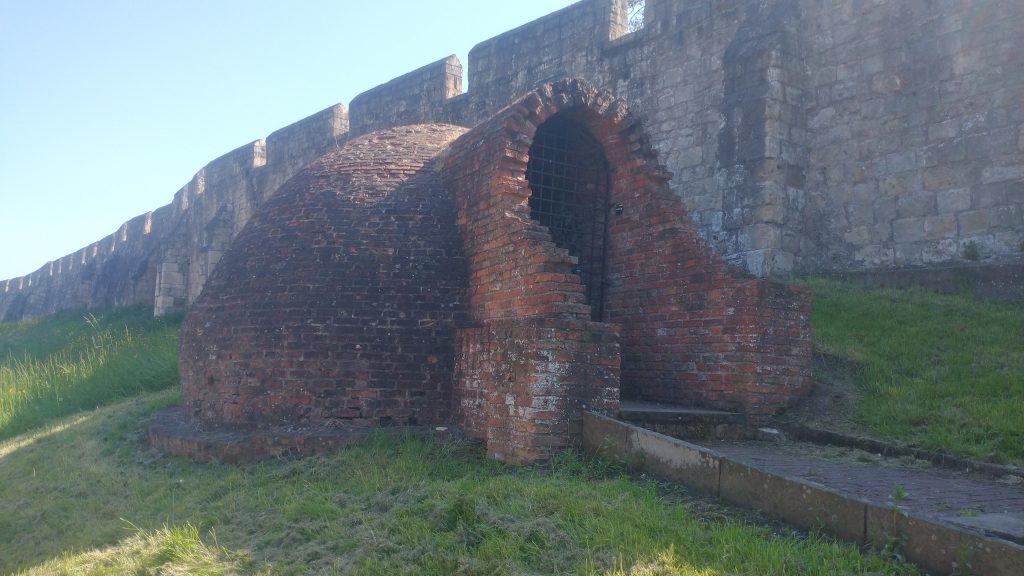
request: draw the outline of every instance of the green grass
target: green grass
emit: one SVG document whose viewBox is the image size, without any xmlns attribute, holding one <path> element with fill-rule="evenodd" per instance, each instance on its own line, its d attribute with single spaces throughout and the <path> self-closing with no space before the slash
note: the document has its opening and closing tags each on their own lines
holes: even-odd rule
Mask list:
<svg viewBox="0 0 1024 576">
<path fill-rule="evenodd" d="M 208 545 L 201 540 L 199 530 L 189 524 L 177 527 L 166 527 L 151 531 L 140 530 L 128 523 L 127 527 L 134 530 L 134 534 L 115 546 L 76 554 L 67 553 L 30 571 L 34 573 L 51 575 L 110 574 L 187 574 L 195 576 L 215 576 L 235 574 L 245 571 L 252 565 L 245 554 L 233 553 L 217 545 Z"/>
<path fill-rule="evenodd" d="M 759 525 L 675 487 L 632 479 L 614 465 L 569 454 L 544 467 L 512 468 L 487 459 L 479 446 L 378 438 L 331 456 L 239 466 L 202 464 L 161 454 L 148 447 L 144 430 L 151 413 L 180 401 L 176 383 L 177 320 L 153 320 L 144 309 L 90 315 L 64 314 L 39 322 L 0 326 L 0 569 L 0 573 L 47 574 L 599 574 L 603 575 L 832 574 L 913 574 L 912 568 L 819 536 Z M 819 354 L 855 369 L 856 421 L 874 434 L 968 455 L 1017 462 L 1024 458 L 1024 314 L 1020 308 L 916 292 L 867 291 L 820 280 L 808 281 L 815 293 L 813 321 Z"/>
<path fill-rule="evenodd" d="M 146 391 L 160 390 L 177 384 L 177 350 L 179 318 L 155 319 L 144 306 L 95 313 L 66 312 L 38 321 L 0 324 L 0 438 L 9 438 L 59 417 L 96 407 Z"/>
<path fill-rule="evenodd" d="M 24 574 L 399 574 L 559 574 L 706 575 L 729 574 L 914 574 L 910 567 L 861 554 L 855 547 L 821 537 L 751 524 L 710 503 L 648 481 L 634 481 L 609 464 L 566 454 L 545 467 L 510 467 L 488 459 L 477 445 L 461 443 L 443 445 L 411 439 L 377 438 L 331 456 L 239 466 L 197 463 L 160 454 L 147 446 L 144 430 L 149 414 L 181 399 L 174 390 L 149 394 L 64 420 L 58 425 L 0 443 L 0 573 L 22 570 Z"/>
<path fill-rule="evenodd" d="M 1024 307 L 1014 304 L 977 301 L 965 296 L 941 295 L 921 290 L 866 289 L 818 279 L 805 282 L 813 291 L 812 324 L 816 350 L 834 367 L 853 366 L 856 402 L 853 422 L 872 435 L 963 456 L 1016 464 L 1024 464 Z M 828 370 L 819 371 L 819 377 L 832 378 Z"/>
</svg>

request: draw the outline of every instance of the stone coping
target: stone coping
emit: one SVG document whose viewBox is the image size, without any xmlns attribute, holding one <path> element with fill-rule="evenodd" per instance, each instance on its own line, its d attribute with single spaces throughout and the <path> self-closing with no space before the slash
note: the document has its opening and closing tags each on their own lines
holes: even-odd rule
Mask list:
<svg viewBox="0 0 1024 576">
<path fill-rule="evenodd" d="M 861 449 L 887 456 L 907 456 L 926 461 L 943 468 L 977 471 L 996 478 L 1008 475 L 1024 476 L 1023 468 L 958 457 L 942 452 L 903 446 L 881 440 L 820 429 L 799 424 L 781 426 L 792 439 L 818 444 Z"/>
<path fill-rule="evenodd" d="M 1024 565 L 1024 547 L 1011 541 L 989 537 L 969 525 L 956 526 L 849 495 L 811 481 L 770 472 L 725 456 L 715 451 L 588 411 L 583 418 L 583 446 L 586 451 L 599 456 L 633 463 L 653 475 L 676 481 L 735 505 L 758 509 L 775 518 L 806 529 L 820 531 L 848 541 L 879 547 L 897 545 L 908 560 L 935 574 L 973 573 L 997 576 L 1019 576 Z"/>
</svg>

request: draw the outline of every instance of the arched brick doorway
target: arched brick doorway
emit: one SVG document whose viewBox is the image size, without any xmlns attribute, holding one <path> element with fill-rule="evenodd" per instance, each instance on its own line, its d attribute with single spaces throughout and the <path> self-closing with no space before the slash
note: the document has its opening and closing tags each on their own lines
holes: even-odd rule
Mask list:
<svg viewBox="0 0 1024 576">
<path fill-rule="evenodd" d="M 758 279 L 730 266 L 705 243 L 669 184 L 671 175 L 659 164 L 640 121 L 621 100 L 578 79 L 542 85 L 454 142 L 445 161 L 444 180 L 455 201 L 469 270 L 469 326 L 459 331 L 454 387 L 455 421 L 471 437 L 486 440 L 490 454 L 505 461 L 531 461 L 577 443 L 584 409 L 617 413 L 623 399 L 741 411 L 758 423 L 810 387 L 809 303 L 806 292 Z M 587 172 L 568 177 L 557 170 Z"/>
<path fill-rule="evenodd" d="M 563 112 L 555 115 L 538 126 L 529 153 L 526 175 L 531 191 L 529 203 L 531 218 L 546 227 L 558 247 L 566 250 L 576 260 L 572 270 L 585 286 L 585 303 L 591 307 L 591 320 L 602 321 L 606 281 L 605 270 L 609 200 L 609 166 L 602 146 L 580 122 Z"/>
</svg>

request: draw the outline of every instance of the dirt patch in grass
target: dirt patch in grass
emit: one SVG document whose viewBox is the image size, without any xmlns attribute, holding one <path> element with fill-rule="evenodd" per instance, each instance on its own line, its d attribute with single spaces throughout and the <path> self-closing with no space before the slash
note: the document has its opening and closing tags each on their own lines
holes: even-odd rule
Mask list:
<svg viewBox="0 0 1024 576">
<path fill-rule="evenodd" d="M 860 371 L 855 362 L 846 359 L 817 352 L 814 356 L 814 371 L 815 385 L 808 397 L 802 400 L 778 418 L 777 422 L 782 425 L 791 424 L 801 424 L 809 427 L 856 435 L 868 435 L 871 430 L 854 420 L 861 393 L 858 382 Z"/>
</svg>

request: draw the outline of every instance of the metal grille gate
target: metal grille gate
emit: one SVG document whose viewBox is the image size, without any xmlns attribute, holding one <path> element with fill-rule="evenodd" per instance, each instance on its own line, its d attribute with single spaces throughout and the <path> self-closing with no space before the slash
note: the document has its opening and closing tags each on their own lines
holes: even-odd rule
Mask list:
<svg viewBox="0 0 1024 576">
<path fill-rule="evenodd" d="M 580 124 L 570 119 L 554 116 L 539 126 L 530 149 L 526 175 L 532 192 L 529 202 L 532 218 L 548 228 L 556 245 L 566 250 L 579 261 L 574 271 L 581 279 L 586 288 L 586 299 L 592 310 L 592 319 L 599 322 L 603 316 L 605 277 L 605 249 L 607 230 L 609 169 L 602 147 Z"/>
</svg>

